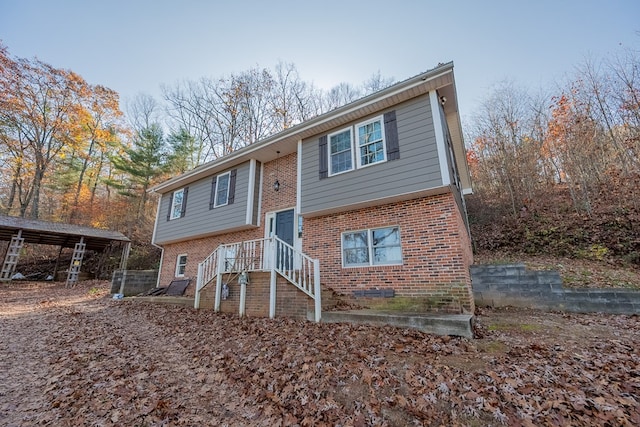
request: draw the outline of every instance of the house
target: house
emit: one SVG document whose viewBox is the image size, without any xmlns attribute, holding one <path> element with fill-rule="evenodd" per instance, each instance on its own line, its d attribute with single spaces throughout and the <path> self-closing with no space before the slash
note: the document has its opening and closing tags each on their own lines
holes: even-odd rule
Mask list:
<svg viewBox="0 0 640 427">
<path fill-rule="evenodd" d="M 160 195 L 152 243 L 163 248 L 159 284 L 163 286 L 179 278 L 192 279 L 186 293 L 195 297 L 195 305 L 245 315 L 307 317 L 307 312 L 314 313 L 316 321 L 321 317 L 320 285 L 342 295 L 388 296 L 428 300 L 430 311 L 474 313 L 474 305 L 469 269 L 473 259 L 463 196 L 471 190 L 459 115 L 452 63 L 447 63 L 305 122 L 155 186 L 152 190 Z"/>
</svg>

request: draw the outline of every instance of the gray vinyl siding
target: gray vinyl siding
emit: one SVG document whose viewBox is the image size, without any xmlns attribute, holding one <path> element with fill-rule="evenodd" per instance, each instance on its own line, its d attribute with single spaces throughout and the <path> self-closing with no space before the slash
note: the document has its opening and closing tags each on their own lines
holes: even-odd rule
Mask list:
<svg viewBox="0 0 640 427">
<path fill-rule="evenodd" d="M 302 149 L 301 194 L 301 214 L 333 209 L 380 199 L 441 187 L 442 180 L 430 103 L 428 94 L 395 107 L 399 141 L 400 158 L 360 169 L 356 169 L 342 174 L 319 179 L 319 157 L 318 140 L 321 135 L 303 141 Z"/>
<path fill-rule="evenodd" d="M 160 203 L 158 221 L 154 240 L 156 244 L 207 236 L 230 230 L 234 230 L 253 225 L 246 223 L 250 164 L 246 163 L 237 167 L 237 172 L 235 188 L 235 199 L 233 204 L 210 209 L 210 200 L 213 175 L 203 179 L 189 184 L 188 198 L 184 217 L 167 221 L 167 214 L 172 192 L 163 194 Z M 259 180 L 259 174 L 256 172 L 256 180 Z M 251 183 L 254 187 L 257 183 Z"/>
</svg>

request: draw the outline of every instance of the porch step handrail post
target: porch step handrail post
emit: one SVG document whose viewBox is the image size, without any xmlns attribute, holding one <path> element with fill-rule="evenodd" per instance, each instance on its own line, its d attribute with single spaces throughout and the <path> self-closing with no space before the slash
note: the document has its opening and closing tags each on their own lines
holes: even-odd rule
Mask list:
<svg viewBox="0 0 640 427">
<path fill-rule="evenodd" d="M 217 264 L 216 287 L 215 294 L 214 311 L 219 312 L 221 303 L 222 282 L 222 278 L 225 266 L 226 246 L 222 244 L 219 249 Z"/>
<path fill-rule="evenodd" d="M 269 310 L 269 318 L 275 318 L 276 306 L 276 285 L 277 281 L 276 268 L 276 263 L 277 255 L 276 257 L 277 246 L 276 239 L 271 237 L 269 244 L 271 248 L 270 255 L 270 287 Z"/>
<path fill-rule="evenodd" d="M 199 263 L 197 272 L 196 289 L 194 301 L 194 307 L 195 309 L 199 309 L 200 301 L 200 294 L 202 285 L 203 277 L 203 263 Z"/>
<path fill-rule="evenodd" d="M 319 262 L 318 258 L 313 260 L 314 290 L 315 314 L 315 321 L 320 323 L 321 317 L 321 311 L 322 307 L 321 302 L 321 294 L 320 275 Z"/>
</svg>

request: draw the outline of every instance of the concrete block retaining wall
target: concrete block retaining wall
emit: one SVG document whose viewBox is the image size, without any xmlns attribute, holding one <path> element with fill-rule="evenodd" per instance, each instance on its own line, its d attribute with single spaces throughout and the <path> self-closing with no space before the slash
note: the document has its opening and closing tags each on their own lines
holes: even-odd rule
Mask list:
<svg viewBox="0 0 640 427">
<path fill-rule="evenodd" d="M 614 314 L 640 314 L 640 291 L 616 288 L 598 289 L 563 289 L 561 277 L 557 271 L 530 271 L 522 264 L 505 264 L 503 265 L 475 265 L 470 267 L 475 303 L 479 306 L 491 306 L 498 307 L 509 306 L 526 307 L 547 310 L 554 310 L 574 312 L 600 312 Z"/>
<path fill-rule="evenodd" d="M 121 293 L 125 296 L 134 296 L 152 289 L 156 287 L 158 274 L 158 270 L 115 270 L 112 277 L 111 290 L 111 294 Z"/>
</svg>

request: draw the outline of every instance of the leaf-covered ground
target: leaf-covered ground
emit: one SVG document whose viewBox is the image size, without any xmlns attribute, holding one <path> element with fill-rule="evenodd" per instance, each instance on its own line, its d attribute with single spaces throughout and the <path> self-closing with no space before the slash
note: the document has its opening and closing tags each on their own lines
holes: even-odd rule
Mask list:
<svg viewBox="0 0 640 427">
<path fill-rule="evenodd" d="M 2 365 L 0 387 L 0 426 L 54 425 L 59 426 L 192 426 L 196 425 L 263 426 L 293 425 L 314 426 L 426 425 L 431 426 L 579 426 L 583 425 L 640 426 L 640 319 L 636 316 L 587 315 L 550 313 L 522 310 L 479 310 L 477 340 L 432 336 L 414 330 L 341 324 L 319 324 L 281 319 L 245 319 L 173 306 L 110 300 L 107 282 L 84 282 L 69 290 L 57 283 L 13 283 L 0 285 L 0 358 Z"/>
</svg>

